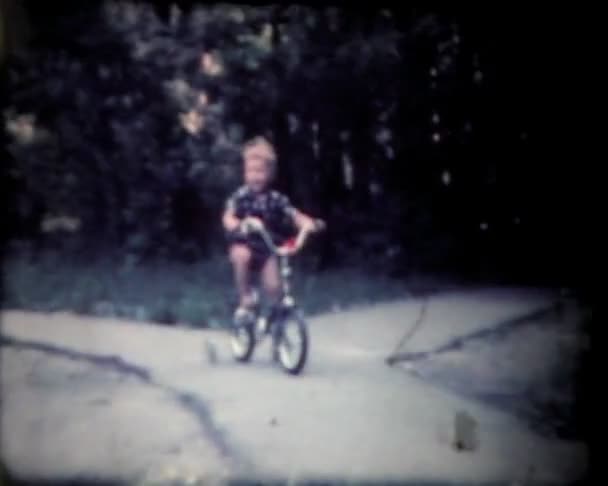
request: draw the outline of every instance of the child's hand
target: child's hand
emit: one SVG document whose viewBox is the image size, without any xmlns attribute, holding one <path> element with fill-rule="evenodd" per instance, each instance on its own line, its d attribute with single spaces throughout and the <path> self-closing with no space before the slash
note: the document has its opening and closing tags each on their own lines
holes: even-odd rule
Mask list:
<svg viewBox="0 0 608 486">
<path fill-rule="evenodd" d="M 262 220 L 256 217 L 245 217 L 241 223 L 241 227 L 245 233 L 249 233 L 251 231 L 260 231 L 264 229 L 264 224 Z"/>
<path fill-rule="evenodd" d="M 300 232 L 313 233 L 316 231 L 316 226 L 314 220 L 308 218 L 306 219 L 305 219 L 301 225 L 300 230 Z"/>
<path fill-rule="evenodd" d="M 309 219 L 304 220 L 300 227 L 300 231 L 312 234 L 313 233 L 323 232 L 326 228 L 326 224 L 323 220 L 319 219 L 313 219 L 307 218 Z"/>
</svg>

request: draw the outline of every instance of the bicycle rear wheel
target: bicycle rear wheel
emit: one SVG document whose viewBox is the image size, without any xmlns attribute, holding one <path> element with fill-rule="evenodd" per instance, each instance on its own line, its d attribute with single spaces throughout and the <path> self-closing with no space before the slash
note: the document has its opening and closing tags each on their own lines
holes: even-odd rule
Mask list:
<svg viewBox="0 0 608 486">
<path fill-rule="evenodd" d="M 309 346 L 309 339 L 306 322 L 300 312 L 295 311 L 287 314 L 283 319 L 277 329 L 274 342 L 274 349 L 275 357 L 285 372 L 294 375 L 299 374 L 305 366 L 307 358 Z"/>
</svg>

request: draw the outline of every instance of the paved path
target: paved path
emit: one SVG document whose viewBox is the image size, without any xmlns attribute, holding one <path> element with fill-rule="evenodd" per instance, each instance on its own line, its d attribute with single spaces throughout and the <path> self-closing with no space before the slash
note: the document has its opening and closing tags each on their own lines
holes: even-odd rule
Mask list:
<svg viewBox="0 0 608 486">
<path fill-rule="evenodd" d="M 531 469 L 536 480 L 561 481 L 578 477 L 585 467 L 587 451 L 582 444 L 548 439 L 536 435 L 512 415 L 423 382 L 399 366 L 389 367 L 383 362 L 419 314 L 423 300 L 415 299 L 319 317 L 310 321 L 312 349 L 304 375 L 292 378 L 271 365 L 268 346 L 256 350 L 253 362 L 245 367 L 232 361 L 226 335 L 220 331 L 204 331 L 82 317 L 66 313 L 46 314 L 11 312 L 2 313 L 1 421 L 3 461 L 14 474 L 27 477 L 88 478 L 163 481 L 178 478 L 187 482 L 245 478 L 391 480 L 423 479 L 460 481 L 509 480 L 523 478 Z M 424 320 L 405 346 L 408 351 L 430 351 L 459 336 L 464 336 L 549 304 L 554 296 L 535 290 L 487 289 L 438 295 L 430 298 Z M 455 412 L 465 410 L 477 420 L 480 447 L 475 452 L 456 452 L 449 444 Z M 208 362 L 205 342 L 217 349 L 218 363 Z"/>
</svg>

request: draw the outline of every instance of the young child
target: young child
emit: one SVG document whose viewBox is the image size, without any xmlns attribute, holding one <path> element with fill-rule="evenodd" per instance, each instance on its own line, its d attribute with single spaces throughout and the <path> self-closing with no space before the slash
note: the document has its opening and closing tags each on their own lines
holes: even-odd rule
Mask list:
<svg viewBox="0 0 608 486">
<path fill-rule="evenodd" d="M 263 227 L 270 233 L 276 245 L 281 245 L 285 239 L 281 233 L 287 224 L 292 223 L 302 235 L 316 231 L 316 224 L 312 218 L 292 206 L 287 196 L 271 189 L 277 163 L 275 150 L 271 144 L 262 137 L 257 137 L 244 145 L 242 152 L 244 166 L 244 184 L 228 198 L 222 220 L 223 226 L 227 233 L 229 241 L 229 255 L 240 300 L 235 317 L 245 316 L 254 303 L 250 285 L 250 276 L 255 271 L 260 271 L 262 287 L 273 303 L 280 298 L 281 287 L 278 261 L 275 255 L 271 254 L 260 235 L 250 229 Z M 294 253 L 300 248 L 293 248 L 289 253 Z"/>
</svg>

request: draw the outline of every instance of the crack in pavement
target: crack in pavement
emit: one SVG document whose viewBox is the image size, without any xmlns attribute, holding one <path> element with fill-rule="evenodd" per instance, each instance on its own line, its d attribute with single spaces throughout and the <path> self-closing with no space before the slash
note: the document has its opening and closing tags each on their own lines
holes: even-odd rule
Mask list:
<svg viewBox="0 0 608 486">
<path fill-rule="evenodd" d="M 525 325 L 553 312 L 559 312 L 561 308 L 561 302 L 557 302 L 517 317 L 508 319 L 463 336 L 459 336 L 434 349 L 426 351 L 400 353 L 391 355 L 387 360 L 388 364 L 392 364 L 402 361 L 407 361 L 409 362 L 422 360 L 439 354 L 460 349 L 466 344 L 471 341 L 490 337 L 499 336 L 510 331 L 519 326 Z"/>
<path fill-rule="evenodd" d="M 12 347 L 20 349 L 26 349 L 45 353 L 63 357 L 73 361 L 84 361 L 100 367 L 111 368 L 120 373 L 134 376 L 146 384 L 152 384 L 151 374 L 146 368 L 126 362 L 120 356 L 112 355 L 98 355 L 74 350 L 38 341 L 33 341 L 23 340 L 0 334 L 0 346 Z"/>
<path fill-rule="evenodd" d="M 577 319 L 566 319 L 558 322 L 566 312 L 563 304 L 558 303 L 503 321 L 491 328 L 481 330 L 453 340 L 434 351 L 405 354 L 400 355 L 406 362 L 402 370 L 436 388 L 446 390 L 465 399 L 471 399 L 512 415 L 543 437 L 579 440 L 577 426 L 575 387 L 575 363 L 579 352 L 574 345 L 562 345 L 564 338 L 574 343 L 580 330 L 576 326 Z M 535 371 L 531 373 L 528 364 L 531 359 L 544 364 L 532 366 Z M 492 368 L 491 374 L 487 373 L 488 366 Z"/>
<path fill-rule="evenodd" d="M 248 473 L 253 470 L 252 463 L 240 453 L 236 451 L 229 445 L 224 433 L 215 425 L 210 411 L 202 399 L 194 393 L 181 390 L 170 385 L 163 384 L 155 380 L 147 368 L 130 363 L 119 356 L 113 355 L 102 355 L 83 352 L 43 342 L 17 339 L 0 333 L 0 346 L 37 351 L 69 359 L 75 361 L 84 361 L 103 368 L 108 368 L 123 374 L 133 376 L 146 385 L 159 389 L 168 394 L 182 408 L 186 410 L 196 418 L 200 426 L 203 436 L 208 437 L 222 458 L 239 472 Z"/>
</svg>

